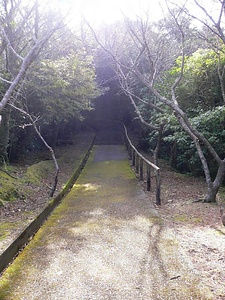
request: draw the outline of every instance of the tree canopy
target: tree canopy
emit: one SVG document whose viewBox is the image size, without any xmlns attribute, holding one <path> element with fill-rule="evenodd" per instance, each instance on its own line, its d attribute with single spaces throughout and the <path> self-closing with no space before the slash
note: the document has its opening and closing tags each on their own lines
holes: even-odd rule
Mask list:
<svg viewBox="0 0 225 300">
<path fill-rule="evenodd" d="M 208 6 L 204 6 L 201 1 L 196 0 L 192 3 L 196 10 L 191 9 L 187 2 L 177 4 L 172 1 L 166 0 L 165 2 L 168 15 L 158 22 L 151 22 L 151 14 L 132 20 L 125 16 L 123 25 L 119 24 L 115 27 L 107 28 L 107 34 L 103 35 L 88 24 L 97 43 L 101 47 L 110 55 L 113 61 L 112 65 L 119 81 L 121 89 L 129 98 L 139 119 L 151 132 L 158 140 L 154 153 L 158 155 L 160 141 L 163 140 L 164 129 L 168 126 L 169 116 L 174 115 L 180 127 L 189 137 L 189 147 L 195 146 L 207 184 L 208 192 L 204 201 L 214 201 L 219 188 L 224 180 L 225 170 L 225 164 L 224 155 L 219 150 L 213 140 L 206 134 L 207 130 L 198 125 L 202 116 L 215 109 L 219 115 L 222 111 L 215 108 L 224 104 L 224 60 L 223 47 L 225 39 L 223 31 L 224 1 L 213 1 L 215 12 L 208 10 Z M 193 117 L 199 117 L 198 123 L 194 122 Z M 214 171 L 211 167 L 210 161 L 214 161 Z M 196 11 L 202 12 L 195 15 Z"/>
<path fill-rule="evenodd" d="M 224 141 L 224 123 L 225 83 L 224 76 L 225 64 L 224 45 L 225 41 L 223 25 L 224 19 L 224 1 L 216 0 L 209 1 L 213 6 L 213 11 L 200 0 L 175 2 L 168 0 L 164 1 L 164 13 L 159 20 L 151 19 L 151 13 L 146 13 L 131 19 L 124 11 L 124 19 L 108 25 L 104 24 L 95 29 L 88 20 L 84 20 L 80 30 L 73 28 L 61 11 L 44 9 L 38 1 L 28 3 L 18 0 L 3 0 L 0 9 L 0 89 L 2 97 L 0 102 L 1 126 L 0 156 L 2 161 L 8 159 L 9 149 L 16 148 L 24 134 L 30 132 L 28 119 L 19 113 L 19 109 L 27 112 L 40 127 L 52 145 L 55 145 L 60 130 L 64 132 L 67 125 L 82 119 L 85 111 L 94 108 L 92 100 L 99 97 L 103 90 L 109 92 L 102 98 L 113 97 L 117 98 L 116 105 L 120 106 L 121 117 L 127 120 L 126 116 L 132 107 L 137 117 L 147 130 L 144 138 L 153 152 L 156 163 L 159 155 L 169 158 L 173 166 L 185 172 L 196 174 L 204 174 L 209 189 L 204 201 L 214 201 L 219 188 L 224 181 L 225 171 L 225 157 L 222 145 Z M 30 140 L 26 144 L 37 146 L 33 135 L 28 135 Z M 124 106 L 124 99 L 130 100 Z"/>
<path fill-rule="evenodd" d="M 36 145 L 35 134 L 28 134 L 31 130 L 28 126 L 30 122 L 26 115 L 21 116 L 22 110 L 31 115 L 42 131 L 47 133 L 48 140 L 55 144 L 59 130 L 72 120 L 81 120 L 83 111 L 92 109 L 91 101 L 102 93 L 97 82 L 93 55 L 85 50 L 81 38 L 81 34 L 77 35 L 67 24 L 66 16 L 55 9 L 51 10 L 36 1 L 27 3 L 19 0 L 5 0 L 1 3 L 0 16 L 1 25 L 0 38 L 0 89 L 2 97 L 0 103 L 1 124 L 0 131 L 1 138 L 0 145 L 0 161 L 7 161 L 9 151 L 13 159 L 21 139 L 23 140 L 21 151 L 26 150 L 26 145 Z"/>
</svg>

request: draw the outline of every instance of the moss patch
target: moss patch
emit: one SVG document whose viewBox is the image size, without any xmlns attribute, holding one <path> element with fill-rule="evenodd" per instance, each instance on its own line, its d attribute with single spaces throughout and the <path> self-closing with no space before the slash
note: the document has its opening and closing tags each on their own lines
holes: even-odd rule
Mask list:
<svg viewBox="0 0 225 300">
<path fill-rule="evenodd" d="M 24 259 L 27 254 L 26 251 L 24 251 L 20 253 L 20 254 L 15 260 L 15 262 L 8 267 L 7 270 L 2 276 L 0 283 L 0 299 L 3 300 L 21 300 L 20 296 L 14 294 L 14 287 L 16 287 L 19 279 L 20 277 L 27 276 L 29 277 L 29 273 L 23 274 L 24 263 Z"/>
<path fill-rule="evenodd" d="M 19 190 L 19 184 L 16 179 L 13 178 L 5 173 L 0 171 L 0 199 L 3 206 L 5 200 L 6 201 L 12 201 L 16 199 L 20 195 Z"/>
<path fill-rule="evenodd" d="M 175 215 L 173 218 L 173 219 L 175 222 L 188 223 L 188 222 L 193 223 L 200 223 L 202 222 L 202 218 L 198 217 L 191 217 L 185 214 L 177 214 L 179 215 Z"/>
<path fill-rule="evenodd" d="M 3 222 L 5 223 L 0 223 L 0 240 L 3 240 L 12 229 L 14 228 L 15 224 L 14 224 L 10 222 Z"/>
<path fill-rule="evenodd" d="M 53 161 L 42 161 L 38 163 L 30 166 L 30 167 L 27 168 L 27 171 L 24 177 L 25 182 L 27 182 L 35 184 L 39 184 L 41 180 L 41 179 L 46 178 L 51 174 L 54 172 L 54 165 Z"/>
<path fill-rule="evenodd" d="M 19 178 L 21 177 L 14 178 L 5 173 L 1 171 L 0 172 L 0 206 L 3 206 L 5 201 L 13 201 L 19 198 L 21 199 L 26 197 L 26 194 L 31 192 L 32 190 L 29 186 L 29 184 L 39 185 L 41 180 L 41 179 L 46 178 L 51 174 L 54 172 L 54 165 L 52 161 L 43 161 L 41 162 L 33 165 L 29 167 L 28 168 L 24 176 L 24 177 Z"/>
</svg>

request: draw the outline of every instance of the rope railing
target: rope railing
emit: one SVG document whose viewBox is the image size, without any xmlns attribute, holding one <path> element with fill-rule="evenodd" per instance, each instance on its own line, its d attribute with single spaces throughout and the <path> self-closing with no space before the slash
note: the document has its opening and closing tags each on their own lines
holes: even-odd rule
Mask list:
<svg viewBox="0 0 225 300">
<path fill-rule="evenodd" d="M 151 162 L 147 159 L 140 153 L 138 151 L 132 143 L 128 135 L 127 129 L 125 125 L 122 123 L 125 133 L 125 142 L 132 164 L 132 165 L 135 169 L 137 174 L 139 175 L 139 179 L 142 180 L 144 179 L 144 163 L 146 166 L 146 187 L 147 191 L 151 191 L 151 170 L 153 169 L 155 173 L 156 185 L 156 204 L 159 205 L 161 204 L 161 200 L 160 196 L 161 192 L 161 181 L 160 168 Z"/>
</svg>

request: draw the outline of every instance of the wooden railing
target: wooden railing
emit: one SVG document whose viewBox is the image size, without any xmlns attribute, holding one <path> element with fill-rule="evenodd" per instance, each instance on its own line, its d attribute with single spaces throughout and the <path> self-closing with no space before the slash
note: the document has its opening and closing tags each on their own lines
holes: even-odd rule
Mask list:
<svg viewBox="0 0 225 300">
<path fill-rule="evenodd" d="M 150 191 L 152 186 L 152 181 L 151 183 L 152 176 L 152 172 L 151 172 L 153 169 L 156 185 L 156 204 L 159 205 L 161 204 L 161 200 L 160 196 L 161 192 L 161 181 L 160 168 L 148 160 L 140 153 L 138 151 L 132 143 L 128 135 L 127 129 L 125 125 L 122 123 L 123 127 L 124 127 L 125 137 L 125 142 L 132 164 L 132 165 L 135 169 L 137 174 L 138 174 L 140 180 L 144 180 L 144 170 L 146 171 L 146 187 L 147 191 Z M 145 168 L 144 169 L 144 164 L 145 164 Z"/>
</svg>

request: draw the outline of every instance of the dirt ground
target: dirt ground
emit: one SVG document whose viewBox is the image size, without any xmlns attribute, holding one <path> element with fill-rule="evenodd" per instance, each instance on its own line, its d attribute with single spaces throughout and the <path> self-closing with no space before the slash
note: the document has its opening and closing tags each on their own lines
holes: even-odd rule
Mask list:
<svg viewBox="0 0 225 300">
<path fill-rule="evenodd" d="M 224 272 L 225 268 L 225 229 L 221 222 L 219 208 L 217 204 L 204 203 L 195 201 L 204 196 L 206 190 L 206 186 L 203 178 L 196 178 L 180 174 L 171 170 L 164 161 L 162 168 L 162 206 L 158 208 L 159 212 L 166 224 L 172 228 L 183 251 L 184 257 L 191 261 L 193 270 L 201 276 L 203 282 L 209 287 L 216 299 L 225 299 L 225 276 Z"/>
<path fill-rule="evenodd" d="M 163 219 L 166 225 L 168 225 L 175 234 L 178 242 L 181 247 L 183 255 L 183 259 L 191 263 L 191 267 L 196 274 L 201 276 L 203 283 L 209 287 L 216 299 L 225 299 L 225 229 L 221 223 L 218 205 L 198 202 L 194 202 L 205 194 L 206 188 L 203 178 L 195 178 L 180 174 L 170 169 L 166 162 L 161 162 L 162 182 L 162 206 L 156 208 Z M 31 212 L 32 215 L 38 212 L 45 205 L 47 197 L 46 196 L 48 182 L 43 182 L 41 186 L 45 188 L 36 187 L 35 199 L 18 200 L 0 208 L 0 213 L 1 221 L 10 221 L 15 224 L 21 221 L 24 215 L 24 211 Z M 68 180 L 68 176 L 72 173 L 71 164 L 70 160 L 61 163 L 60 182 L 59 187 Z M 68 153 L 81 154 L 87 145 L 84 140 L 77 145 L 76 151 L 73 151 L 73 145 L 64 148 L 60 148 L 60 151 L 64 151 Z M 22 172 L 27 165 L 21 167 Z M 11 231 L 11 237 L 16 233 Z M 10 232 L 8 238 L 10 237 Z"/>
</svg>

